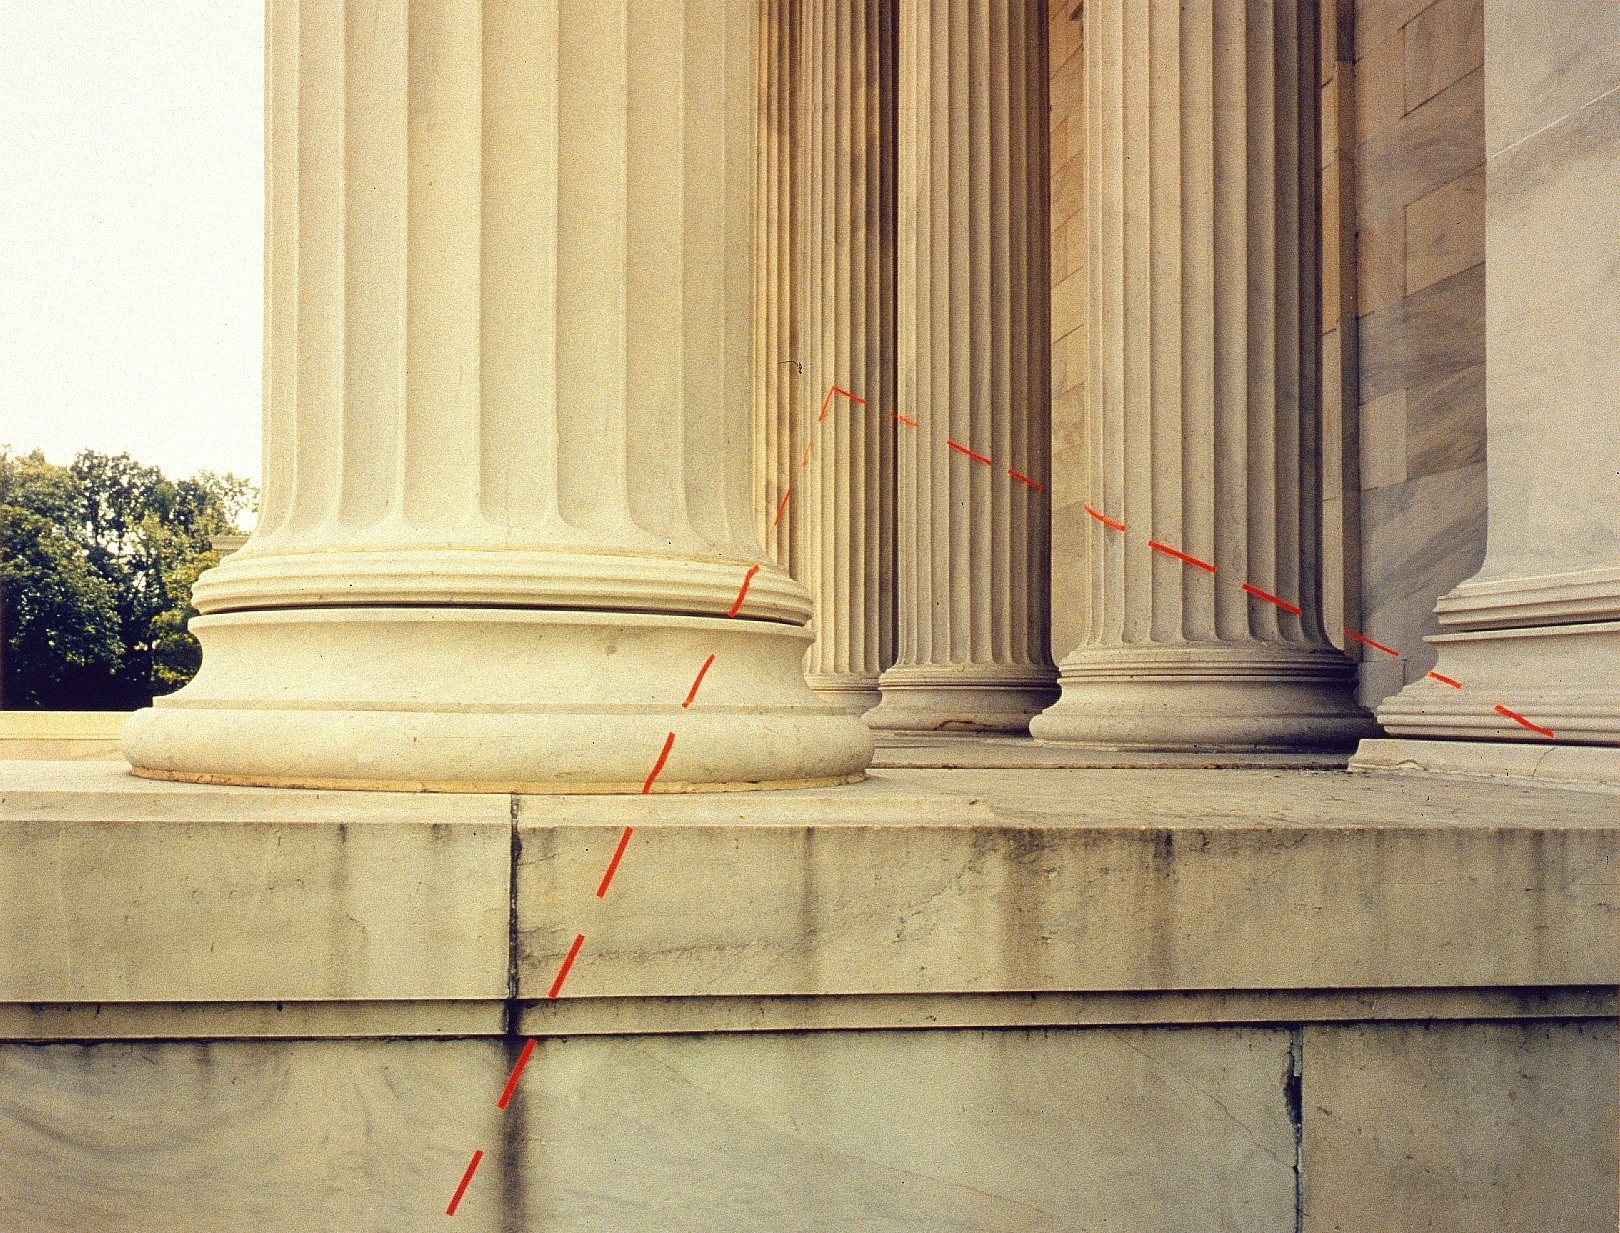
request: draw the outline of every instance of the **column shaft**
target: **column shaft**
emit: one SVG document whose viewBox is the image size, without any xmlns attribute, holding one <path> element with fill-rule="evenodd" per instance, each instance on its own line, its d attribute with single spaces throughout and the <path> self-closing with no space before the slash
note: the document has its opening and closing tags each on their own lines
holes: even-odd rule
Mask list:
<svg viewBox="0 0 1620 1233">
<path fill-rule="evenodd" d="M 796 577 L 802 576 L 794 549 L 794 483 L 803 383 L 797 319 L 800 258 L 798 236 L 798 102 L 800 69 L 800 0 L 759 0 L 756 211 L 754 481 L 756 534 L 776 564 Z"/>
<path fill-rule="evenodd" d="M 799 331 L 808 393 L 803 451 L 795 463 L 801 492 L 796 513 L 797 557 L 813 601 L 816 638 L 806 665 L 811 688 L 859 713 L 879 703 L 878 675 L 894 658 L 895 297 L 896 0 L 803 0 L 802 123 L 802 307 Z"/>
<path fill-rule="evenodd" d="M 925 731 L 944 729 L 1021 730 L 1054 696 L 1048 641 L 1049 277 L 1046 30 L 1044 8 L 1014 0 L 902 0 L 900 25 L 899 260 L 900 412 L 916 423 L 898 428 L 897 661 L 882 677 L 883 704 L 867 718 L 873 727 Z"/>
<path fill-rule="evenodd" d="M 1350 697 L 1354 666 L 1328 642 L 1320 620 L 1320 481 L 1318 315 L 1316 5 L 1313 0 L 1121 0 L 1086 6 L 1085 31 L 1090 250 L 1088 406 L 1090 600 L 1086 635 L 1062 666 L 1063 699 L 1031 726 L 1039 738 L 1119 747 L 1264 749 L 1353 742 L 1368 726 Z"/>
<path fill-rule="evenodd" d="M 390 0 L 373 4 L 272 0 L 268 14 L 267 381 L 265 515 L 250 542 L 196 586 L 204 665 L 193 684 L 132 721 L 125 748 L 140 773 L 175 778 L 464 790 L 638 791 L 668 730 L 683 723 L 666 784 L 713 788 L 840 778 L 859 772 L 865 733 L 808 693 L 799 674 L 809 597 L 783 571 L 759 566 L 749 454 L 756 18 L 754 0 Z M 681 703 L 707 654 L 715 657 L 700 701 Z"/>
</svg>

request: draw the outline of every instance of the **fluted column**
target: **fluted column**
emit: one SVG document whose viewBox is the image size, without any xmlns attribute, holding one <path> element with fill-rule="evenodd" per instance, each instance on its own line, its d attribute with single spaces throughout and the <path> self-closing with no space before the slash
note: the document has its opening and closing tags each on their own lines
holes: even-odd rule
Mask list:
<svg viewBox="0 0 1620 1233">
<path fill-rule="evenodd" d="M 802 310 L 798 335 L 805 365 L 805 389 L 815 396 L 805 415 L 805 449 L 798 461 L 797 558 L 812 598 L 816 639 L 806 664 L 811 688 L 859 714 L 879 703 L 878 675 L 894 658 L 895 202 L 896 0 L 803 0 L 802 183 Z"/>
<path fill-rule="evenodd" d="M 658 786 L 708 788 L 840 779 L 861 771 L 868 746 L 860 725 L 813 698 L 800 675 L 810 603 L 802 587 L 760 559 L 749 474 L 755 0 L 385 0 L 272 0 L 267 13 L 268 150 L 265 510 L 252 540 L 195 588 L 204 666 L 193 684 L 131 720 L 124 750 L 142 775 L 248 783 L 551 791 L 640 791 L 668 733 L 677 736 Z"/>
<path fill-rule="evenodd" d="M 898 430 L 897 658 L 881 679 L 883 703 L 866 718 L 873 727 L 906 730 L 1021 730 L 1055 695 L 1048 645 L 1048 500 L 1044 485 L 1049 447 L 1048 126 L 1045 9 L 1021 0 L 901 0 L 898 338 L 901 426 Z"/>
<path fill-rule="evenodd" d="M 755 368 L 754 452 L 755 520 L 758 537 L 778 566 L 800 577 L 794 550 L 795 512 L 792 508 L 803 380 L 797 321 L 800 258 L 797 231 L 800 20 L 800 0 L 758 0 L 758 35 L 756 123 L 758 154 L 755 206 L 754 354 Z"/>
<path fill-rule="evenodd" d="M 1371 726 L 1352 700 L 1353 666 L 1325 637 L 1320 615 L 1316 0 L 1116 0 L 1085 7 L 1091 274 L 1087 428 L 1092 519 L 1087 558 L 1091 595 L 1087 633 L 1062 666 L 1063 699 L 1030 726 L 1040 739 L 1130 748 L 1284 749 L 1351 744 Z"/>
</svg>

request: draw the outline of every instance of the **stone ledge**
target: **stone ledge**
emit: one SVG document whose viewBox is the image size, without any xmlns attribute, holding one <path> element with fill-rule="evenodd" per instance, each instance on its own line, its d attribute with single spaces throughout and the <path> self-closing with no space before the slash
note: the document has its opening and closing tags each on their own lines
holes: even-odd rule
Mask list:
<svg viewBox="0 0 1620 1233">
<path fill-rule="evenodd" d="M 1348 768 L 1356 772 L 1423 772 L 1501 780 L 1550 787 L 1574 786 L 1589 791 L 1620 791 L 1620 747 L 1561 745 L 1409 738 L 1383 738 L 1362 741 Z"/>
<path fill-rule="evenodd" d="M 1620 839 L 1620 798 L 1489 783 L 1450 783 L 1443 794 L 1418 781 L 1327 772 L 889 771 L 841 794 L 807 792 L 720 802 L 712 798 L 520 798 L 517 885 L 520 997 L 543 998 L 576 934 L 586 939 L 565 987 L 569 997 L 729 996 L 1594 985 L 1620 983 L 1613 884 Z M 638 827 L 608 898 L 592 894 L 625 825 Z"/>
<path fill-rule="evenodd" d="M 558 1006 L 529 1006 L 535 1030 L 594 1032 L 614 1022 L 722 1024 L 757 1013 L 725 999 L 908 998 L 902 1020 L 924 1022 L 927 996 L 1321 993 L 1410 989 L 1531 991 L 1620 984 L 1614 881 L 1620 838 L 1620 797 L 1524 785 L 1303 771 L 882 771 L 859 787 L 740 796 L 544 797 L 371 794 L 168 785 L 136 779 L 110 763 L 0 764 L 0 995 L 8 1024 L 29 1035 L 27 1004 L 53 1004 L 63 1037 L 98 1032 L 83 1007 L 119 1007 L 130 1034 L 345 1034 L 370 1017 L 404 1034 L 501 1031 L 495 1016 L 513 1000 L 541 1003 L 574 936 L 587 937 Z M 637 828 L 606 899 L 594 892 L 625 825 Z M 273 1003 L 329 1003 L 300 1027 Z M 800 1000 L 783 1021 L 843 1013 Z M 574 1010 L 573 999 L 634 1001 L 625 1008 Z M 850 1023 L 889 1014 L 872 1001 Z M 649 999 L 677 999 L 678 1010 L 652 1012 Z"/>
</svg>

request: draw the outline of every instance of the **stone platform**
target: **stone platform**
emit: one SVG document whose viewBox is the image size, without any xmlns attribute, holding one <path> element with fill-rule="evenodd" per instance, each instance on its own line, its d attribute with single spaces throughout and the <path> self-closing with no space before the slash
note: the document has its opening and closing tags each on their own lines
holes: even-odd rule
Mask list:
<svg viewBox="0 0 1620 1233">
<path fill-rule="evenodd" d="M 136 779 L 116 763 L 7 762 L 0 772 L 0 1228 L 11 1230 L 394 1230 L 436 1227 L 474 1148 L 487 1154 L 451 1227 L 485 1230 L 1056 1230 L 1611 1229 L 1615 1205 L 1618 794 L 1433 776 L 1301 770 L 880 770 L 858 787 L 732 796 L 576 797 L 374 794 L 165 785 Z M 541 1040 L 507 1110 L 496 1103 L 525 1036 Z M 635 829 L 604 896 L 596 894 L 627 826 Z M 557 998 L 547 996 L 581 935 Z"/>
</svg>

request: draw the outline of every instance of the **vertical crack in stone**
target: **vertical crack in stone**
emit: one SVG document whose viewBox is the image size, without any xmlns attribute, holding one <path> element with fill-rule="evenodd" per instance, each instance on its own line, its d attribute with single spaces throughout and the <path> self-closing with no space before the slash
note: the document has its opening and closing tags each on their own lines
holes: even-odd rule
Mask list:
<svg viewBox="0 0 1620 1233">
<path fill-rule="evenodd" d="M 1303 1025 L 1294 1025 L 1290 1032 L 1289 1064 L 1284 1076 L 1283 1085 L 1284 1096 L 1293 1132 L 1295 1154 L 1293 1170 L 1294 1182 L 1295 1233 L 1303 1233 L 1304 1202 L 1303 1179 Z"/>
<path fill-rule="evenodd" d="M 520 809 L 520 797 L 514 793 L 510 799 L 509 811 L 510 827 L 508 951 L 506 999 L 504 1031 L 508 1038 L 517 1037 L 520 1025 L 519 973 L 518 874 L 522 845 L 518 824 Z"/>
</svg>

